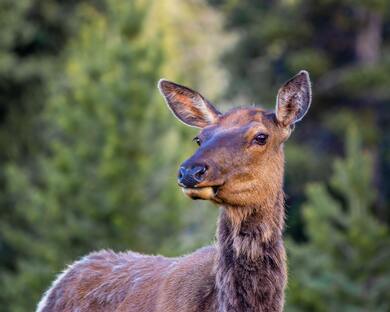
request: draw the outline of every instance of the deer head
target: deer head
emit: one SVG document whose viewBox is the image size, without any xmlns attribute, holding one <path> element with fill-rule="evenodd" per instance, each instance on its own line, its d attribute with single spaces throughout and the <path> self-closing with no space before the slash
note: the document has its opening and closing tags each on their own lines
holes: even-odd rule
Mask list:
<svg viewBox="0 0 390 312">
<path fill-rule="evenodd" d="M 166 80 L 160 80 L 158 86 L 169 108 L 178 119 L 188 126 L 200 128 L 200 133 L 193 139 L 199 146 L 195 153 L 180 165 L 178 176 L 178 184 L 188 196 L 194 199 L 210 200 L 214 202 L 236 207 L 253 206 L 265 203 L 282 188 L 284 162 L 283 143 L 288 139 L 295 124 L 302 119 L 308 110 L 311 102 L 311 89 L 309 76 L 306 71 L 301 71 L 279 89 L 276 101 L 275 111 L 267 111 L 260 108 L 235 108 L 224 114 L 220 112 L 206 99 L 199 93 L 188 88 Z"/>
</svg>

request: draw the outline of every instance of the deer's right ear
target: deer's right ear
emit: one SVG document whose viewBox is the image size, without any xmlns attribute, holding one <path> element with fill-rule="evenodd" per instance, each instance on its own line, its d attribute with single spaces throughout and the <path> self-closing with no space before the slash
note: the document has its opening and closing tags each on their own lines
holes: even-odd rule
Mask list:
<svg viewBox="0 0 390 312">
<path fill-rule="evenodd" d="M 311 97 L 311 84 L 308 72 L 303 70 L 295 76 L 284 84 L 280 89 L 278 93 L 276 107 L 276 115 L 278 123 L 284 127 L 291 126 L 302 119 L 307 112 L 310 106 L 312 98 Z"/>
<path fill-rule="evenodd" d="M 163 79 L 158 82 L 158 87 L 165 99 L 168 106 L 176 117 L 185 124 L 194 127 L 203 128 L 216 122 L 221 114 L 221 113 L 212 106 L 201 94 L 186 87 Z"/>
</svg>

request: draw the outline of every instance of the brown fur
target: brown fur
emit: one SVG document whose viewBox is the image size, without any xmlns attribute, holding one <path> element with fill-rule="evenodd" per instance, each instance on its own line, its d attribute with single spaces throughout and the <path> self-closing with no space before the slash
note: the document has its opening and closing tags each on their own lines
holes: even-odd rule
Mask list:
<svg viewBox="0 0 390 312">
<path fill-rule="evenodd" d="M 70 266 L 55 282 L 37 307 L 39 312 L 59 311 L 66 312 L 74 311 L 82 312 L 86 311 L 193 312 L 209 311 L 214 312 L 250 312 L 261 311 L 278 312 L 283 310 L 285 285 L 287 280 L 285 252 L 282 237 L 284 222 L 283 170 L 284 166 L 283 143 L 289 137 L 293 123 L 303 117 L 310 104 L 310 87 L 307 73 L 301 72 L 284 86 L 279 92 L 276 114 L 256 108 L 235 109 L 223 115 L 198 93 L 182 86 L 165 81 L 160 81 L 160 89 L 173 113 L 185 123 L 202 129 L 199 135 L 200 147 L 183 165 L 189 166 L 201 163 L 208 166 L 206 178 L 191 189 L 185 189 L 189 197 L 207 199 L 221 205 L 216 244 L 196 251 L 189 255 L 177 258 L 167 258 L 159 256 L 147 256 L 132 252 L 120 253 L 101 251 L 91 254 Z M 259 133 L 269 135 L 266 144 L 259 144 L 255 139 Z"/>
</svg>

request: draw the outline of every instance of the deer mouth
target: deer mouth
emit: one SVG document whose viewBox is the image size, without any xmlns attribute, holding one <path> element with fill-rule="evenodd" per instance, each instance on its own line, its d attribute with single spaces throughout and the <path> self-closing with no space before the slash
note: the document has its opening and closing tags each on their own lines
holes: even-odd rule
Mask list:
<svg viewBox="0 0 390 312">
<path fill-rule="evenodd" d="M 192 188 L 186 187 L 182 187 L 182 191 L 188 196 L 192 199 L 197 200 L 199 199 L 204 200 L 216 200 L 218 192 L 220 186 L 205 186 L 201 187 L 190 187 Z"/>
</svg>

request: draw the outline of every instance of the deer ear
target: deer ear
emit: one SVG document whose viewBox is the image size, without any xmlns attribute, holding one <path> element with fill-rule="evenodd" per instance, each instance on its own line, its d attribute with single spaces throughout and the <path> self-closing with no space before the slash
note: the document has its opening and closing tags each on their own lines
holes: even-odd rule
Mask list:
<svg viewBox="0 0 390 312">
<path fill-rule="evenodd" d="M 221 113 L 214 108 L 201 94 L 186 87 L 163 79 L 161 79 L 158 84 L 158 88 L 163 95 L 168 106 L 176 117 L 185 124 L 194 127 L 202 128 L 214 123 L 217 121 Z"/>
<path fill-rule="evenodd" d="M 308 72 L 303 70 L 295 76 L 284 84 L 279 90 L 277 98 L 276 109 L 276 116 L 278 123 L 285 127 L 290 126 L 297 122 L 301 120 L 307 112 L 310 106 L 311 102 L 311 84 Z"/>
</svg>

